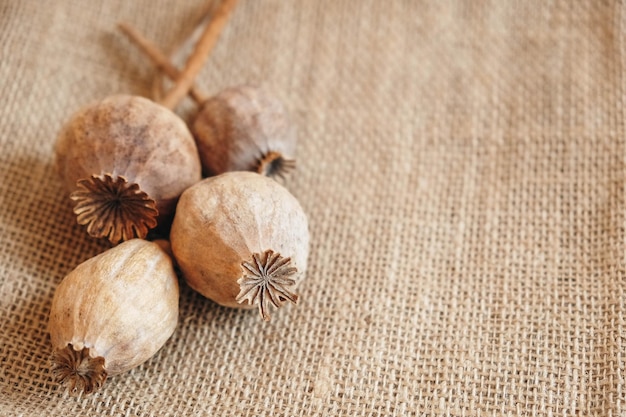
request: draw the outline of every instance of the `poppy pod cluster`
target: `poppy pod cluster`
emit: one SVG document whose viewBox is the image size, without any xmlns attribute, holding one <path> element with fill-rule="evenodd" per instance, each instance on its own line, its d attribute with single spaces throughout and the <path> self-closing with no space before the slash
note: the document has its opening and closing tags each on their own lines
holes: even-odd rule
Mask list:
<svg viewBox="0 0 626 417">
<path fill-rule="evenodd" d="M 276 179 L 283 179 L 295 166 L 296 131 L 283 104 L 266 91 L 251 85 L 232 86 L 199 103 L 198 111 L 189 124 L 174 112 L 170 98 L 159 102 L 138 96 L 115 94 L 76 110 L 59 131 L 55 148 L 55 166 L 66 189 L 75 218 L 90 237 L 107 240 L 112 247 L 76 266 L 59 284 L 53 297 L 48 326 L 52 348 L 52 373 L 74 393 L 91 393 L 100 388 L 109 377 L 131 370 L 153 357 L 174 333 L 178 321 L 179 301 L 179 275 L 194 290 L 224 307 L 258 310 L 261 320 L 269 321 L 272 310 L 298 300 L 297 288 L 305 277 L 310 239 L 306 213 L 296 198 Z M 235 1 L 224 0 L 215 17 L 217 24 Z"/>
</svg>

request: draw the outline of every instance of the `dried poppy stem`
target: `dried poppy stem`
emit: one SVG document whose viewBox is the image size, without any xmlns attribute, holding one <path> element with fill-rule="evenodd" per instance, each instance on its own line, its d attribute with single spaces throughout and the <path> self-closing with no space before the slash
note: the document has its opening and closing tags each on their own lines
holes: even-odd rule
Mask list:
<svg viewBox="0 0 626 417">
<path fill-rule="evenodd" d="M 144 36 L 136 29 L 128 23 L 119 23 L 118 28 L 127 36 L 129 40 L 137 45 L 151 60 L 158 70 L 162 71 L 173 80 L 176 80 L 182 73 L 170 62 L 169 58 L 162 53 L 158 47 Z M 196 87 L 192 86 L 189 91 L 193 99 L 199 104 L 205 102 L 207 98 L 204 94 L 199 91 Z"/>
<path fill-rule="evenodd" d="M 185 30 L 186 34 L 184 35 L 170 52 L 165 54 L 177 69 L 184 66 L 186 61 L 190 55 L 201 36 L 204 30 L 214 15 L 216 10 L 220 6 L 219 1 L 213 0 L 206 0 L 200 10 L 196 14 L 195 19 Z M 152 92 L 153 100 L 159 102 L 163 99 L 166 90 L 163 77 L 169 78 L 165 73 L 160 73 L 153 79 L 152 86 Z"/>
<path fill-rule="evenodd" d="M 187 61 L 185 67 L 180 75 L 177 79 L 175 86 L 167 93 L 160 103 L 166 107 L 173 108 L 186 96 L 194 82 L 195 78 L 204 64 L 210 52 L 214 47 L 221 32 L 225 26 L 238 0 L 223 0 L 210 23 L 207 25 L 192 54 Z"/>
</svg>

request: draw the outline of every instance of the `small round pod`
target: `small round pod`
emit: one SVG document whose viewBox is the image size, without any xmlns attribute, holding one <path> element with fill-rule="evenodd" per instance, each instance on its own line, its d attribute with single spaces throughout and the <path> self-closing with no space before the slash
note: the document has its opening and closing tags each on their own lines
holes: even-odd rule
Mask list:
<svg viewBox="0 0 626 417">
<path fill-rule="evenodd" d="M 282 177 L 295 167 L 295 154 L 297 142 L 297 132 L 285 107 L 281 101 L 260 87 L 245 85 L 225 89 L 203 102 L 191 125 L 191 129 L 196 140 L 205 175 L 217 175 L 230 171 L 253 171 L 272 177 Z"/>
<path fill-rule="evenodd" d="M 201 166 L 195 141 L 185 122 L 172 111 L 146 98 L 128 95 L 114 95 L 80 109 L 65 123 L 58 136 L 55 149 L 55 165 L 73 200 L 78 223 L 85 226 L 88 233 L 95 238 L 106 238 L 113 244 L 137 237 L 143 239 L 151 228 L 171 220 L 177 200 L 183 190 L 201 179 Z"/>
<path fill-rule="evenodd" d="M 309 246 L 309 234 L 307 218 L 297 199 L 284 187 L 272 179 L 253 172 L 240 171 L 227 173 L 205 179 L 186 190 L 181 196 L 171 229 L 170 238 L 174 257 L 186 281 L 194 290 L 223 306 L 238 308 L 258 308 L 261 316 L 266 321 L 270 319 L 269 306 L 280 307 L 287 301 L 296 302 L 299 297 L 293 292 L 305 276 Z"/>
<path fill-rule="evenodd" d="M 161 348 L 174 332 L 178 320 L 179 302 L 179 291 L 178 282 L 171 258 L 161 244 L 141 239 L 130 239 L 80 264 L 64 278 L 55 291 L 50 312 L 48 328 L 53 349 L 52 360 L 52 372 L 57 381 L 67 385 L 73 393 L 83 392 L 87 394 L 96 390 L 111 376 L 125 372 L 147 361 Z"/>
</svg>

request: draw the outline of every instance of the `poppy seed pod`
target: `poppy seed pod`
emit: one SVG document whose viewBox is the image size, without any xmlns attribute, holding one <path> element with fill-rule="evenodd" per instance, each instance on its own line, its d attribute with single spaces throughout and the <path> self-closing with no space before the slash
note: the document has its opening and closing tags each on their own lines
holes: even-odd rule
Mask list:
<svg viewBox="0 0 626 417">
<path fill-rule="evenodd" d="M 297 140 L 297 132 L 285 107 L 280 100 L 258 87 L 244 85 L 226 89 L 205 101 L 202 105 L 191 126 L 198 148 L 205 175 L 216 175 L 230 171 L 253 171 L 272 177 L 282 177 L 295 167 L 295 155 Z"/>
<path fill-rule="evenodd" d="M 53 297 L 48 326 L 53 352 L 52 366 L 54 375 L 59 382 L 68 384 L 71 391 L 90 393 L 99 388 L 107 377 L 125 372 L 141 364 L 153 356 L 172 335 L 177 324 L 179 296 L 178 280 L 173 267 L 172 260 L 160 244 L 141 239 L 130 239 L 80 264 L 64 278 L 57 288 Z"/>
<path fill-rule="evenodd" d="M 171 220 L 178 197 L 184 190 L 201 179 L 201 167 L 196 145 L 190 132 L 183 120 L 170 110 L 146 98 L 127 95 L 114 95 L 83 108 L 74 114 L 59 133 L 55 149 L 55 161 L 56 167 L 73 200 L 78 223 L 86 226 L 87 232 L 93 237 L 106 238 L 114 244 L 136 237 L 142 238 L 159 223 Z"/>
<path fill-rule="evenodd" d="M 294 291 L 305 276 L 309 246 L 309 235 L 307 218 L 297 199 L 285 188 L 276 181 L 256 173 L 242 171 L 226 173 L 206 179 L 189 188 L 181 196 L 173 222 L 170 237 L 174 256 L 187 283 L 199 293 L 223 306 L 239 308 L 258 308 L 262 318 L 269 321 L 270 306 L 280 307 L 287 301 L 296 302 L 298 298 Z"/>
</svg>

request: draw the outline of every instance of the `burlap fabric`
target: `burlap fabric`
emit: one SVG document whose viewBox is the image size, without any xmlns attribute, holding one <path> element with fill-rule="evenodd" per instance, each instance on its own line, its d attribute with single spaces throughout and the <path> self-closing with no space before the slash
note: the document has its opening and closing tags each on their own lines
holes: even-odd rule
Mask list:
<svg viewBox="0 0 626 417">
<path fill-rule="evenodd" d="M 110 378 L 99 393 L 76 398 L 54 384 L 49 369 L 48 313 L 55 287 L 76 264 L 104 250 L 107 244 L 90 239 L 74 221 L 66 194 L 51 165 L 56 132 L 71 113 L 84 104 L 116 92 L 151 96 L 155 73 L 150 65 L 116 29 L 116 22 L 127 21 L 169 51 L 185 37 L 205 5 L 203 1 L 106 0 L 0 1 L 0 237 L 0 416 L 122 415 L 127 416 L 513 416 L 626 415 L 626 273 L 625 258 L 626 12 L 621 1 L 318 1 L 242 0 L 197 82 L 208 94 L 242 82 L 262 82 L 286 102 L 299 127 L 298 169 L 286 184 L 309 214 L 312 242 L 307 277 L 300 289 L 301 303 L 278 311 L 266 325 L 255 312 L 223 309 L 182 285 L 180 324 L 170 341 L 150 361 L 128 373 Z M 178 111 L 194 108 L 189 100 Z"/>
</svg>

